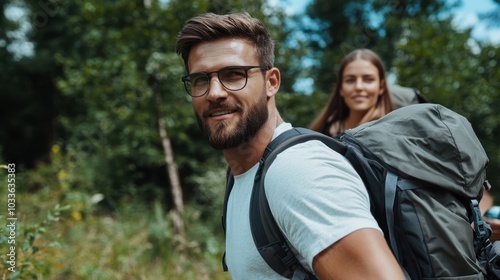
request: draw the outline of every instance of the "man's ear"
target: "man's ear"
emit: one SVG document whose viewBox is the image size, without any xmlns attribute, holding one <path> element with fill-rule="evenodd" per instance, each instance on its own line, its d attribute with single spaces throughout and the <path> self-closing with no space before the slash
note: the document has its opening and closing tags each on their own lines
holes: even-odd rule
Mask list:
<svg viewBox="0 0 500 280">
<path fill-rule="evenodd" d="M 266 85 L 267 93 L 268 97 L 274 96 L 278 91 L 280 87 L 281 79 L 281 77 L 279 69 L 275 67 L 274 67 L 270 69 L 269 69 L 266 74 Z"/>
</svg>

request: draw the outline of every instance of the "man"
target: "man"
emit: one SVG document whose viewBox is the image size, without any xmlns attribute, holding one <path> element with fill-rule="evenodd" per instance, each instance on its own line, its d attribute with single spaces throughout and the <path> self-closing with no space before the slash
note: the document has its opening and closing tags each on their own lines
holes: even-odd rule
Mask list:
<svg viewBox="0 0 500 280">
<path fill-rule="evenodd" d="M 249 204 L 253 181 L 260 159 L 268 143 L 279 134 L 291 128 L 290 124 L 283 121 L 276 107 L 275 96 L 280 86 L 280 70 L 274 67 L 274 43 L 262 23 L 247 14 L 218 15 L 207 13 L 188 20 L 177 37 L 177 51 L 183 58 L 188 74 L 182 79 L 187 91 L 192 97 L 192 102 L 197 120 L 212 147 L 222 152 L 236 180 L 228 202 L 226 236 L 226 262 L 233 279 L 284 279 L 268 266 L 259 254 L 252 238 L 249 221 Z M 285 150 L 277 157 L 268 171 L 265 179 L 266 191 L 272 213 L 302 265 L 322 279 L 405 279 L 376 222 L 370 214 L 368 196 L 360 178 L 344 158 L 317 141 L 310 141 Z"/>
</svg>

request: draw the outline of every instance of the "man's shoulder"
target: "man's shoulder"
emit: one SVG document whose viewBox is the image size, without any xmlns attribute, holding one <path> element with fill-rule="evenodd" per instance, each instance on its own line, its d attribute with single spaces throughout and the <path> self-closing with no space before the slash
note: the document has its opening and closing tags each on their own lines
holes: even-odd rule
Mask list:
<svg viewBox="0 0 500 280">
<path fill-rule="evenodd" d="M 344 157 L 340 154 L 329 147 L 319 139 L 313 139 L 300 143 L 296 144 L 286 149 L 280 154 L 292 156 L 297 156 L 301 157 L 305 159 L 323 159 L 321 160 L 328 159 L 344 159 Z"/>
<path fill-rule="evenodd" d="M 342 179 L 343 180 L 354 180 L 357 185 L 360 179 L 359 176 L 349 162 L 347 158 L 335 151 L 319 140 L 308 140 L 308 141 L 291 146 L 279 153 L 272 163 L 267 161 L 268 169 L 268 174 L 279 177 L 285 176 L 299 181 L 320 180 L 327 178 L 334 180 Z"/>
<path fill-rule="evenodd" d="M 325 152 L 332 155 L 337 156 L 342 156 L 331 149 L 320 140 L 313 139 L 305 142 L 294 145 L 283 151 L 283 153 L 295 152 L 299 151 L 301 155 L 304 152 L 314 153 L 316 152 L 323 153 Z M 280 135 L 285 132 L 291 130 L 295 128 L 289 123 L 284 122 L 277 127 L 273 135 L 272 140 L 276 139 Z"/>
<path fill-rule="evenodd" d="M 284 122 L 277 126 L 273 134 L 272 138 L 273 140 L 280 135 L 286 131 L 293 129 L 293 127 L 290 123 Z"/>
</svg>

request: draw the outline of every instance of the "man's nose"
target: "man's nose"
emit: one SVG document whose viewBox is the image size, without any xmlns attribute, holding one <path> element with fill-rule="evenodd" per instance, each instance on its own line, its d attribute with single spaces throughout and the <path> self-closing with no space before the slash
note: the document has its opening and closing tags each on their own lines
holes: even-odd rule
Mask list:
<svg viewBox="0 0 500 280">
<path fill-rule="evenodd" d="M 209 86 L 207 94 L 207 98 L 210 100 L 216 100 L 222 98 L 226 98 L 227 96 L 227 92 L 225 88 L 220 81 L 217 75 L 212 75 L 210 78 L 209 82 Z"/>
</svg>

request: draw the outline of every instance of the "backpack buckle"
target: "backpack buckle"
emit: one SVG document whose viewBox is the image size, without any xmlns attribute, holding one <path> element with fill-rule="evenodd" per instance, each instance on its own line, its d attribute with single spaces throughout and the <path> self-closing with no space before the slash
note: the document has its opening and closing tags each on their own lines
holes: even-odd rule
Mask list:
<svg viewBox="0 0 500 280">
<path fill-rule="evenodd" d="M 478 201 L 475 199 L 471 199 L 470 204 L 472 211 L 473 216 L 475 233 L 477 237 L 484 237 L 486 234 L 485 223 L 482 219 Z"/>
</svg>

